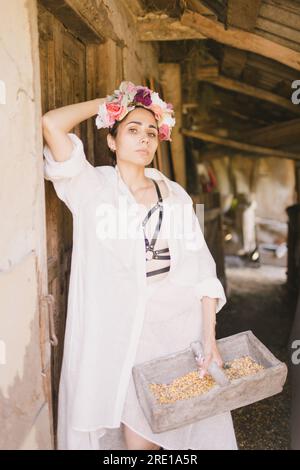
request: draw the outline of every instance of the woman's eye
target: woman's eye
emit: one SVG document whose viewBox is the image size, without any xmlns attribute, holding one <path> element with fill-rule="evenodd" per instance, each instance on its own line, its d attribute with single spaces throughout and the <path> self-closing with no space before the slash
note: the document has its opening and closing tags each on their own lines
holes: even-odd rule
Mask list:
<svg viewBox="0 0 300 470">
<path fill-rule="evenodd" d="M 153 132 L 147 134 L 152 138 L 155 138 L 156 137 L 156 133 L 151 133 Z M 135 128 L 130 128 L 129 131 L 133 133 L 136 133 L 134 132 L 138 130 Z"/>
</svg>

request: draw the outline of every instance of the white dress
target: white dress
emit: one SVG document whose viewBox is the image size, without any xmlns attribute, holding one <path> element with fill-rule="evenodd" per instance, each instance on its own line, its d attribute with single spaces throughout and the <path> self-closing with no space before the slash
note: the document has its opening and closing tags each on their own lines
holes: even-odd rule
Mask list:
<svg viewBox="0 0 300 470">
<path fill-rule="evenodd" d="M 123 219 L 126 212 L 129 221 L 137 202 L 122 179 L 117 167 L 94 167 L 86 160 L 82 142 L 76 135 L 69 133 L 74 147 L 69 159 L 63 162 L 55 162 L 48 146 L 44 147 L 44 177 L 52 181 L 57 194 L 73 213 L 73 246 L 64 350 L 59 392 L 58 421 L 58 449 L 110 449 L 125 448 L 122 436 L 122 422 L 147 439 L 167 449 L 237 449 L 236 441 L 230 412 L 225 413 L 175 430 L 157 434 L 152 433 L 137 400 L 131 373 L 132 365 L 184 349 L 193 341 L 201 339 L 201 298 L 206 295 L 217 299 L 217 313 L 226 302 L 224 290 L 216 275 L 215 264 L 203 238 L 200 226 L 193 212 L 193 227 L 181 216 L 183 208 L 192 207 L 192 199 L 181 186 L 153 168 L 145 168 L 145 175 L 156 180 L 164 180 L 169 190 L 168 203 L 164 212 L 163 225 L 168 219 L 168 206 L 176 230 L 167 237 L 171 258 L 171 267 L 165 278 L 155 282 L 147 282 L 144 241 L 139 222 L 134 230 L 124 237 L 124 224 L 118 225 L 115 220 Z M 111 228 L 120 229 L 116 238 Z"/>
<path fill-rule="evenodd" d="M 201 328 L 201 317 L 193 302 L 193 289 L 185 287 L 178 289 L 169 281 L 168 272 L 148 278 L 148 299 L 144 322 L 138 349 L 135 360 L 136 364 L 172 353 L 176 350 L 185 349 L 193 341 L 199 339 L 199 332 Z M 169 431 L 161 433 L 153 433 L 143 412 L 136 394 L 134 382 L 131 376 L 121 421 L 142 437 L 168 450 L 229 449 L 233 450 L 237 449 L 237 445 L 230 412 L 226 413 Z M 119 429 L 109 431 L 100 441 L 100 449 L 105 450 L 114 449 L 126 449 L 122 425 Z M 155 248 L 160 249 L 167 246 L 166 240 L 162 236 L 165 227 L 163 218 L 161 229 L 158 236 Z M 146 226 L 146 234 L 150 240 L 155 228 L 158 217 L 158 211 L 151 216 L 152 223 L 150 227 Z M 154 269 L 159 269 L 167 265 L 167 261 L 152 260 L 148 272 Z M 143 218 L 147 211 L 142 211 Z M 168 202 L 168 197 L 163 202 Z"/>
</svg>

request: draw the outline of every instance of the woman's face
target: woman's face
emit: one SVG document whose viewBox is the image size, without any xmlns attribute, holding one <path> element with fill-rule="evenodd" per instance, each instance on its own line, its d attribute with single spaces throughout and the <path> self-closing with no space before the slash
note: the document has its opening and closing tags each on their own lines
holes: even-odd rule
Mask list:
<svg viewBox="0 0 300 470">
<path fill-rule="evenodd" d="M 108 135 L 108 145 L 116 150 L 117 164 L 119 161 L 131 163 L 142 166 L 147 166 L 153 160 L 158 144 L 158 134 L 157 121 L 151 112 L 143 108 L 136 108 L 128 114 L 120 124 L 117 131 L 117 135 L 115 139 L 112 136 Z"/>
</svg>

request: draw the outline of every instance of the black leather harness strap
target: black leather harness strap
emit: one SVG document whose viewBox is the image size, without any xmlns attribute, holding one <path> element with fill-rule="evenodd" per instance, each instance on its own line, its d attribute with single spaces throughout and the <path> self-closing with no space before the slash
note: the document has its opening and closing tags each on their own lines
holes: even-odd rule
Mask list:
<svg viewBox="0 0 300 470">
<path fill-rule="evenodd" d="M 170 249 L 166 248 L 159 250 L 154 251 L 155 244 L 160 230 L 163 217 L 163 207 L 162 203 L 163 201 L 159 187 L 156 181 L 152 179 L 155 185 L 158 197 L 158 200 L 156 205 L 150 209 L 148 213 L 144 219 L 142 223 L 144 234 L 146 253 L 146 260 L 157 259 L 165 260 L 170 259 L 170 256 L 162 255 L 161 257 L 160 253 L 166 253 Z M 151 216 L 159 208 L 159 216 L 153 236 L 150 243 L 146 236 L 144 228 L 146 224 Z M 161 269 L 166 269 L 165 267 Z"/>
</svg>

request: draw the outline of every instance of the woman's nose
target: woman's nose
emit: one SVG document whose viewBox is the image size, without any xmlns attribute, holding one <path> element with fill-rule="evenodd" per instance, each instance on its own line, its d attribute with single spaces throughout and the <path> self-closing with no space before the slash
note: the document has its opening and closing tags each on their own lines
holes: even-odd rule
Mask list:
<svg viewBox="0 0 300 470">
<path fill-rule="evenodd" d="M 147 134 L 146 134 L 142 136 L 141 139 L 142 143 L 144 141 L 147 141 L 148 143 L 149 139 L 149 138 Z"/>
</svg>

